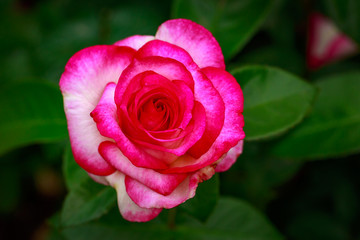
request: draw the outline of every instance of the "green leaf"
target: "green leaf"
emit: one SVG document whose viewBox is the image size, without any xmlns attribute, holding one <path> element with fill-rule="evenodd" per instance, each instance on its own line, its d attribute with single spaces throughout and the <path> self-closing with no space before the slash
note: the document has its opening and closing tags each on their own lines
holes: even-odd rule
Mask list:
<svg viewBox="0 0 360 240">
<path fill-rule="evenodd" d="M 225 59 L 228 59 L 234 56 L 246 43 L 254 34 L 258 29 L 272 6 L 274 1 L 270 0 L 241 0 L 243 1 L 233 0 L 224 1 L 216 0 L 210 0 L 206 1 L 198 0 L 175 0 L 173 7 L 172 18 L 185 18 L 190 19 L 202 25 L 210 31 L 212 32 L 222 48 Z"/>
<path fill-rule="evenodd" d="M 360 89 L 360 72 L 354 72 L 350 73 L 345 73 L 323 78 L 316 83 L 317 87 L 320 89 L 320 93 L 315 103 L 313 111 L 311 114 L 302 124 L 292 131 L 273 146 L 272 152 L 275 156 L 302 159 L 313 159 L 340 156 L 358 152 L 360 151 L 360 97 L 359 93 Z"/>
<path fill-rule="evenodd" d="M 208 220 L 204 227 L 196 227 L 192 228 L 188 226 L 179 226 L 178 230 L 181 235 L 177 234 L 178 239 L 205 239 L 209 240 L 214 239 L 228 239 L 265 240 L 278 240 L 283 238 L 262 214 L 248 204 L 240 200 L 229 198 L 220 198 L 219 202 L 213 213 Z"/>
<path fill-rule="evenodd" d="M 198 188 L 197 188 L 195 197 L 191 199 L 186 201 L 185 203 L 180 205 L 179 208 L 183 210 L 201 221 L 205 221 L 209 216 L 212 212 L 217 203 L 219 195 L 219 179 L 217 174 L 208 180 L 199 184 Z"/>
<path fill-rule="evenodd" d="M 159 217 L 149 222 L 141 223 L 128 222 L 122 218 L 118 210 L 118 209 L 113 208 L 109 213 L 100 218 L 100 219 L 83 224 L 75 226 L 68 227 L 62 230 L 62 234 L 66 237 L 67 240 L 96 240 L 100 239 L 113 240 L 125 239 L 140 240 L 153 239 L 162 240 L 173 239 L 173 233 L 168 229 L 166 225 L 159 221 Z"/>
<path fill-rule="evenodd" d="M 244 113 L 245 125 L 244 129 L 247 140 L 254 140 L 274 136 L 282 133 L 300 122 L 306 114 L 313 100 L 315 93 L 315 88 L 297 77 L 279 69 L 261 66 L 252 66 L 236 69 L 232 72 L 242 88 L 244 96 Z"/>
<path fill-rule="evenodd" d="M 246 149 L 240 157 L 236 164 L 225 174 L 221 174 L 221 192 L 224 194 L 234 196 L 248 201 L 258 208 L 265 209 L 270 201 L 277 197 L 279 192 L 278 186 L 279 187 L 293 177 L 303 163 L 286 159 L 281 159 L 268 156 L 264 150 L 266 147 L 266 143 L 261 142 L 245 141 L 244 145 L 244 149 Z"/>
<path fill-rule="evenodd" d="M 79 226 L 72 228 L 68 228 L 64 230 L 64 234 L 67 240 L 96 240 L 100 239 L 113 240 L 125 239 L 138 240 L 154 239 L 159 240 L 164 240 L 173 239 L 171 231 L 167 230 L 165 225 L 155 225 L 157 226 L 150 225 L 150 227 L 143 227 L 142 223 L 132 224 L 123 224 L 117 223 L 117 225 L 110 225 L 102 223 L 96 223 L 96 222 Z"/>
<path fill-rule="evenodd" d="M 322 0 L 322 3 L 325 7 L 325 12 L 336 24 L 343 31 L 360 44 L 360 1 L 356 0 Z"/>
<path fill-rule="evenodd" d="M 114 189 L 108 186 L 104 186 L 95 182 L 89 178 L 88 180 L 81 183 L 80 185 L 73 189 L 71 191 L 66 198 L 61 214 L 61 221 L 63 226 L 68 226 L 75 225 L 87 222 L 95 219 L 100 217 L 109 211 L 109 209 L 115 205 L 116 199 L 116 194 Z"/>
<path fill-rule="evenodd" d="M 58 87 L 46 83 L 32 82 L 22 82 L 8 85 L 0 90 L 0 151 L 0 155 L 12 149 L 32 143 L 40 143 L 56 141 L 67 138 L 67 134 L 66 121 L 64 113 L 61 94 Z"/>
<path fill-rule="evenodd" d="M 49 230 L 48 235 L 46 239 L 49 240 L 66 240 L 64 236 L 62 235 L 60 230 L 61 228 L 61 219 L 60 212 L 56 212 L 55 214 L 50 217 L 47 221 L 47 225 L 49 226 Z"/>
<path fill-rule="evenodd" d="M 68 144 L 65 150 L 65 152 L 63 162 L 63 172 L 65 180 L 66 185 L 69 190 L 72 190 L 76 188 L 82 183 L 88 180 L 90 178 L 89 177 L 85 170 L 82 169 L 75 161 L 72 153 L 70 144 Z"/>
<path fill-rule="evenodd" d="M 283 239 L 274 227 L 269 223 L 267 219 L 251 206 L 244 202 L 239 200 L 228 198 L 219 199 L 217 206 L 205 224 L 198 223 L 194 225 L 194 221 L 177 225 L 171 230 L 159 217 L 149 222 L 143 223 L 136 223 L 128 222 L 122 219 L 118 211 L 114 209 L 100 219 L 76 226 L 67 227 L 62 230 L 62 234 L 69 240 L 75 239 L 80 240 L 105 239 L 109 240 L 122 239 L 189 239 L 235 239 L 258 240 L 278 240 Z"/>
</svg>

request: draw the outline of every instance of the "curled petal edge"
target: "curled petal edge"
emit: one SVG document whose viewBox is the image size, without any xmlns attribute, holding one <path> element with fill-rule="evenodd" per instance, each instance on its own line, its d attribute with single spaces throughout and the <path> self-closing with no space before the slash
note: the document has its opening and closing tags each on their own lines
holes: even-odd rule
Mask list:
<svg viewBox="0 0 360 240">
<path fill-rule="evenodd" d="M 158 216 L 162 210 L 161 208 L 142 208 L 135 204 L 128 195 L 125 188 L 125 182 L 124 184 L 125 175 L 118 171 L 106 177 L 106 179 L 112 187 L 114 187 L 117 193 L 117 199 L 119 210 L 124 219 L 134 222 L 146 222 L 151 220 Z"/>
</svg>

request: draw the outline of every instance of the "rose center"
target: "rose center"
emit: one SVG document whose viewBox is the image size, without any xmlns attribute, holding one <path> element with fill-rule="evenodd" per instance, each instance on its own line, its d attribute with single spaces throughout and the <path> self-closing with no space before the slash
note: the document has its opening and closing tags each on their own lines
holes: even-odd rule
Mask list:
<svg viewBox="0 0 360 240">
<path fill-rule="evenodd" d="M 162 102 L 157 99 L 153 101 L 154 105 L 156 109 L 156 111 L 160 112 L 164 110 L 165 107 L 163 102 Z"/>
<path fill-rule="evenodd" d="M 169 111 L 168 106 L 166 102 L 167 100 L 163 98 L 155 98 L 157 99 L 152 99 L 144 103 L 141 107 L 138 112 L 138 119 L 139 121 L 145 129 L 150 130 L 164 130 L 168 128 L 170 119 L 169 116 Z"/>
</svg>

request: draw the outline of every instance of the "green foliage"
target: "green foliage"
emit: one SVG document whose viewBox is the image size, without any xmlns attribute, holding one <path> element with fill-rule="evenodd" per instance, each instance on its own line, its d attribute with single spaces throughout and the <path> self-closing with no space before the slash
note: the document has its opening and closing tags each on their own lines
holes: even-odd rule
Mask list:
<svg viewBox="0 0 360 240">
<path fill-rule="evenodd" d="M 66 120 L 62 105 L 62 98 L 59 89 L 51 84 L 36 82 L 22 82 L 18 83 L 9 84 L 0 90 L 0 142 L 0 155 L 17 147 L 25 145 L 30 143 L 58 141 L 67 137 Z"/>
<path fill-rule="evenodd" d="M 246 139 L 251 140 L 269 137 L 282 133 L 300 122 L 307 112 L 313 99 L 315 92 L 314 87 L 295 76 L 278 69 L 260 66 L 253 66 L 233 70 L 232 72 L 242 88 L 244 96 L 244 118 L 246 123 L 244 129 L 246 133 Z"/>
<path fill-rule="evenodd" d="M 360 43 L 360 31 L 359 33 L 360 25 L 360 2 L 357 0 L 322 0 L 321 2 L 324 6 L 325 13 L 336 23 L 339 28 L 354 39 L 358 43 Z"/>
<path fill-rule="evenodd" d="M 0 170 L 0 189 L 6 193 L 5 197 L 2 198 L 2 201 L 0 201 L 0 213 L 8 213 L 14 210 L 19 202 L 20 198 L 20 175 L 19 171 L 16 171 L 16 166 L 12 165 L 5 165 L 5 167 L 4 164 Z"/>
<path fill-rule="evenodd" d="M 279 194 L 275 189 L 292 179 L 303 164 L 300 162 L 296 162 L 285 159 L 280 159 L 268 156 L 265 150 L 267 145 L 262 143 L 253 141 L 244 143 L 244 149 L 246 149 L 239 159 L 239 161 L 229 170 L 228 174 L 223 174 L 221 180 L 222 192 L 236 197 L 244 199 L 250 202 L 260 209 L 265 209 L 269 202 L 277 198 Z"/>
<path fill-rule="evenodd" d="M 75 225 L 89 221 L 97 218 L 101 216 L 109 210 L 115 204 L 116 200 L 116 194 L 114 189 L 110 187 L 106 187 L 100 184 L 96 183 L 90 178 L 80 184 L 75 188 L 71 190 L 65 200 L 61 216 L 62 226 L 68 226 Z"/>
<path fill-rule="evenodd" d="M 264 20 L 274 1 L 272 0 L 244 0 L 240 1 L 234 0 L 223 1 L 213 0 L 206 1 L 198 0 L 175 0 L 173 7 L 173 18 L 185 18 L 190 19 L 200 24 L 209 29 L 218 41 L 222 49 L 225 59 L 228 59 L 234 56 L 250 39 L 259 28 Z"/>
<path fill-rule="evenodd" d="M 359 235 L 358 223 L 357 219 L 360 205 L 359 206 L 360 195 L 358 189 L 359 176 L 358 172 L 359 166 L 359 162 L 357 158 L 347 158 L 340 161 L 336 160 L 329 160 L 325 163 L 320 161 L 309 162 L 300 176 L 298 176 L 295 183 L 291 185 L 290 193 L 277 204 L 283 205 L 283 211 L 277 213 L 277 217 L 282 223 L 284 231 L 289 238 L 294 240 L 309 239 L 331 239 L 335 240 L 346 239 L 351 239 Z"/>
<path fill-rule="evenodd" d="M 81 168 L 75 161 L 72 153 L 70 144 L 68 144 L 65 150 L 63 162 L 63 172 L 66 186 L 70 191 L 77 188 L 80 184 L 88 180 L 89 176 L 86 172 L 86 171 Z"/>
<path fill-rule="evenodd" d="M 320 92 L 314 106 L 311 114 L 304 122 L 274 145 L 272 152 L 275 156 L 303 159 L 322 159 L 328 157 L 332 157 L 345 155 L 360 151 L 360 110 L 359 106 L 360 100 L 360 96 L 356 90 L 360 88 L 360 72 L 353 72 L 321 78 L 315 83 Z"/>
<path fill-rule="evenodd" d="M 108 11 L 109 25 L 109 39 L 108 43 L 113 43 L 128 36 L 140 34 L 141 35 L 154 35 L 159 25 L 168 19 L 170 5 L 170 1 L 161 0 L 154 4 L 150 2 L 146 1 L 141 3 L 143 7 L 139 8 L 139 4 L 135 1 L 130 1 L 125 5 L 121 8 L 114 10 Z"/>
<path fill-rule="evenodd" d="M 208 219 L 209 216 L 212 212 L 217 203 L 219 196 L 219 179 L 218 175 L 214 175 L 211 179 L 200 184 L 199 185 L 196 191 L 196 194 L 194 198 L 190 199 L 183 204 L 178 207 L 203 222 Z"/>
<path fill-rule="evenodd" d="M 38 1 L 5 0 L 0 2 L 1 53 L 0 68 L 0 188 L 3 194 L 0 200 L 0 239 L 36 239 L 44 218 L 57 211 L 49 220 L 50 229 L 48 239 L 58 240 L 85 239 L 236 239 L 256 240 L 301 239 L 360 239 L 359 171 L 360 133 L 360 60 L 358 54 L 312 71 L 306 69 L 307 15 L 315 11 L 325 14 L 346 34 L 360 44 L 360 0 L 322 0 L 318 2 L 281 0 L 162 0 L 155 3 L 144 0 L 124 1 L 113 0 L 103 1 Z M 88 46 L 113 43 L 128 36 L 137 34 L 152 35 L 164 20 L 181 17 L 191 19 L 208 28 L 219 42 L 224 54 L 227 68 L 239 82 L 244 94 L 245 141 L 243 153 L 228 172 L 217 174 L 209 180 L 199 184 L 195 197 L 171 210 L 164 209 L 156 219 L 146 223 L 131 223 L 122 218 L 116 204 L 116 193 L 113 188 L 96 183 L 74 160 L 69 143 L 65 117 L 58 82 L 67 61 L 74 53 Z M 52 166 L 60 172 L 61 158 L 64 183 L 68 191 L 67 196 L 44 196 L 37 186 L 39 168 Z M 48 201 L 54 201 L 52 210 L 46 208 Z M 325 161 L 309 161 L 318 158 Z M 51 183 L 50 178 L 42 183 Z M 17 231 L 20 224 L 23 231 Z"/>
<path fill-rule="evenodd" d="M 297 75 L 301 74 L 303 70 L 303 60 L 300 54 L 296 52 L 294 48 L 275 45 L 260 47 L 250 52 L 245 53 L 240 56 L 236 62 L 237 66 L 233 66 L 235 65 L 230 66 L 231 72 L 237 71 L 237 69 L 247 65 L 267 65 L 279 68 L 290 72 Z"/>
<path fill-rule="evenodd" d="M 103 223 L 101 222 L 89 223 L 85 225 L 81 225 L 76 227 L 65 229 L 64 232 L 65 239 L 72 240 L 87 240 L 106 239 L 110 240 L 125 239 L 132 239 L 136 240 L 149 239 L 157 239 L 161 240 L 172 239 L 173 234 L 168 231 L 163 225 L 147 224 L 140 225 L 138 224 L 119 224 L 119 218 L 117 222 L 107 222 Z"/>
<path fill-rule="evenodd" d="M 216 207 L 205 223 L 202 223 L 191 220 L 192 224 L 177 224 L 174 229 L 169 229 L 160 219 L 156 219 L 150 222 L 140 224 L 127 222 L 121 219 L 115 209 L 97 220 L 75 226 L 67 227 L 62 230 L 62 234 L 68 239 L 85 239 L 89 240 L 102 238 L 111 240 L 120 238 L 125 239 L 220 239 L 225 239 L 278 240 L 283 239 L 280 235 L 261 214 L 248 204 L 242 201 L 230 198 L 220 198 Z"/>
<path fill-rule="evenodd" d="M 279 233 L 271 226 L 263 216 L 245 202 L 229 198 L 220 198 L 218 205 L 209 219 L 206 224 L 206 229 L 196 230 L 190 234 L 194 240 L 198 236 L 202 239 L 244 239 L 259 240 L 263 239 L 270 240 L 278 240 L 283 239 Z M 200 234 L 198 235 L 197 231 L 199 231 Z"/>
<path fill-rule="evenodd" d="M 67 146 L 65 153 L 63 165 L 63 170 L 67 187 L 69 189 L 69 193 L 65 200 L 62 212 L 61 213 L 61 226 L 68 226 L 77 225 L 81 223 L 87 222 L 100 217 L 110 210 L 110 208 L 113 207 L 116 201 L 116 193 L 114 189 L 94 182 L 84 170 L 77 165 L 72 155 L 70 145 Z"/>
</svg>

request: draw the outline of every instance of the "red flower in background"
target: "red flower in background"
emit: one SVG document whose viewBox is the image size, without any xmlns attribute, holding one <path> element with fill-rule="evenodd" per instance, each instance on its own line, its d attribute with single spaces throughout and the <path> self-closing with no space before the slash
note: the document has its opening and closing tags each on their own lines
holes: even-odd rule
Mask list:
<svg viewBox="0 0 360 240">
<path fill-rule="evenodd" d="M 332 21 L 319 13 L 314 13 L 310 15 L 309 22 L 307 52 L 307 63 L 308 67 L 312 69 L 316 69 L 322 67 L 322 66 L 340 59 L 344 58 L 357 52 L 357 45 L 347 36 L 339 31 Z"/>
</svg>

